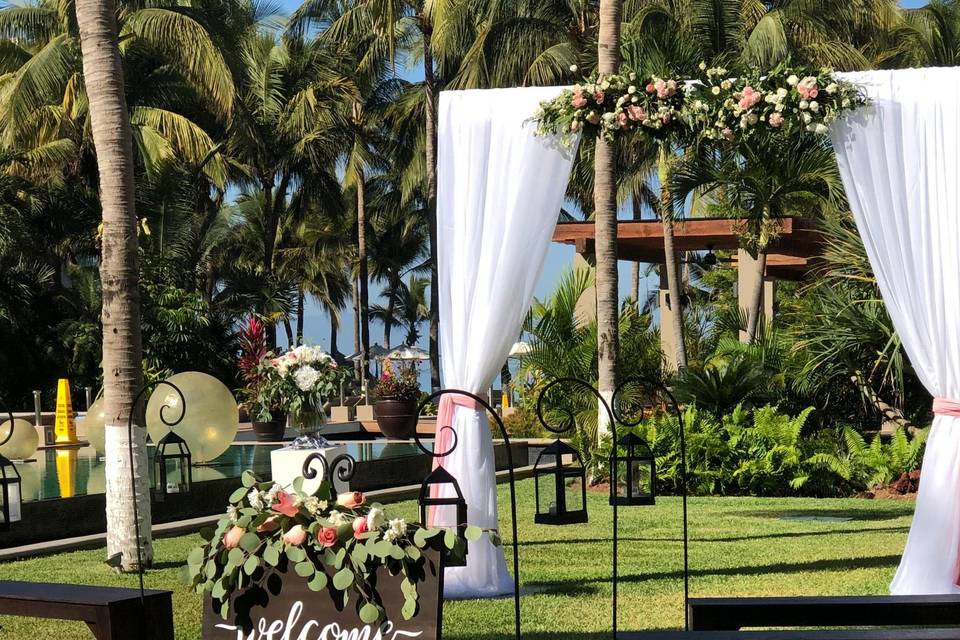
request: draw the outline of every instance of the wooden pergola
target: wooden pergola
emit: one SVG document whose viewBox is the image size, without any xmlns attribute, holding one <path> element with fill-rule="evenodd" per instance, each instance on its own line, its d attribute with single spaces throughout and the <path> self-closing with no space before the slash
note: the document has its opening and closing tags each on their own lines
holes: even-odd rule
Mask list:
<svg viewBox="0 0 960 640">
<path fill-rule="evenodd" d="M 811 265 L 822 253 L 822 236 L 810 221 L 799 218 L 785 218 L 780 220 L 780 228 L 768 254 L 766 271 L 764 275 L 763 312 L 768 322 L 774 320 L 776 280 L 802 280 L 809 271 Z M 734 251 L 731 262 L 738 267 L 737 289 L 741 307 L 747 308 L 746 293 L 754 289 L 758 272 L 754 269 L 738 269 L 742 265 L 754 262 L 754 258 L 739 246 L 741 222 L 733 219 L 717 218 L 713 219 L 692 219 L 677 221 L 674 226 L 674 242 L 677 253 L 697 251 Z M 664 265 L 663 226 L 659 220 L 639 221 L 619 221 L 618 226 L 618 259 Z M 594 222 L 558 223 L 552 241 L 574 246 L 578 254 L 585 256 L 594 254 Z M 675 368 L 676 345 L 671 323 L 665 320 L 672 312 L 665 280 L 665 270 L 661 270 L 661 279 L 659 296 L 661 346 L 668 368 Z M 594 298 L 577 305 L 581 317 L 591 317 L 595 312 L 596 304 Z M 741 340 L 746 338 L 745 332 L 741 332 Z"/>
<path fill-rule="evenodd" d="M 779 279 L 792 280 L 802 279 L 809 269 L 811 261 L 821 254 L 821 239 L 819 233 L 811 222 L 798 218 L 783 218 L 778 236 L 768 257 L 767 276 Z M 741 223 L 734 219 L 718 218 L 714 219 L 693 219 L 678 221 L 674 227 L 676 251 L 737 250 L 740 244 L 738 230 Z M 663 247 L 663 226 L 659 220 L 619 221 L 618 226 L 618 257 L 622 260 L 659 264 L 665 263 Z M 552 241 L 574 246 L 578 254 L 585 255 L 594 254 L 594 223 L 590 221 L 558 223 Z"/>
</svg>

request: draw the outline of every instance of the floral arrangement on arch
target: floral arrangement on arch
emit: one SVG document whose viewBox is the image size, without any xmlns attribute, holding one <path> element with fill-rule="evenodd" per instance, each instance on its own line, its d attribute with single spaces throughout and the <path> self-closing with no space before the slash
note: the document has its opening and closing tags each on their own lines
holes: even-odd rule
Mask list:
<svg viewBox="0 0 960 640">
<path fill-rule="evenodd" d="M 692 84 L 687 96 L 686 118 L 693 130 L 703 138 L 718 141 L 750 140 L 760 134 L 776 136 L 794 136 L 808 134 L 823 136 L 828 133 L 830 124 L 846 111 L 852 110 L 866 103 L 866 97 L 855 84 L 833 78 L 833 69 L 825 68 L 814 71 L 781 65 L 762 76 L 755 74 L 730 79 L 728 70 L 721 67 L 707 68 L 705 63 L 700 64 L 704 77 Z"/>
<path fill-rule="evenodd" d="M 388 515 L 381 504 L 367 504 L 362 492 L 343 493 L 332 499 L 328 482 L 322 482 L 315 493 L 308 495 L 302 491 L 303 478 L 297 478 L 289 489 L 271 482 L 260 482 L 250 470 L 241 475 L 242 485 L 230 496 L 227 511 L 215 527 L 200 531 L 205 543 L 191 550 L 187 559 L 186 580 L 196 592 L 209 594 L 222 618 L 228 619 L 231 613 L 230 596 L 247 588 L 264 583 L 274 571 L 293 573 L 306 581 L 309 589 L 315 592 L 329 591 L 339 609 L 354 601 L 360 621 L 373 624 L 387 617 L 374 588 L 375 573 L 383 566 L 393 575 L 402 575 L 405 603 L 400 613 L 407 620 L 416 615 L 418 606 L 417 584 L 425 574 L 423 549 L 443 548 L 455 556 L 466 551 L 466 541 L 480 539 L 486 530 L 467 525 L 462 538 L 455 529 L 430 528 Z M 494 530 L 486 531 L 493 544 L 500 544 L 499 534 Z"/>
<path fill-rule="evenodd" d="M 827 135 L 829 124 L 846 111 L 855 109 L 868 101 L 857 85 L 834 78 L 830 68 L 811 70 L 780 65 L 766 75 L 747 73 L 733 78 L 727 69 L 700 64 L 702 78 L 653 78 L 639 82 L 635 73 L 629 72 L 589 78 L 551 100 L 542 103 L 535 117 L 538 135 L 558 135 L 567 142 L 578 132 L 611 140 L 622 135 L 640 134 L 659 139 L 686 130 L 698 138 L 730 142 L 749 141 L 761 133 L 772 135 Z"/>
<path fill-rule="evenodd" d="M 347 378 L 348 373 L 341 370 L 334 359 L 318 347 L 301 345 L 277 357 L 269 353 L 261 360 L 255 370 L 260 380 L 256 401 L 252 403 L 254 417 L 264 421 L 269 421 L 271 410 L 279 408 L 289 414 L 294 422 L 300 422 L 305 414 L 322 412 L 324 400 L 338 392 L 340 383 Z"/>
<path fill-rule="evenodd" d="M 538 135 L 559 134 L 568 141 L 581 132 L 590 136 L 602 136 L 610 141 L 621 132 L 641 131 L 652 137 L 663 137 L 682 125 L 681 118 L 685 101 L 683 81 L 676 79 L 653 76 L 642 80 L 633 72 L 626 71 L 616 74 L 591 76 L 581 83 L 577 83 L 572 90 L 566 90 L 553 100 L 542 102 L 534 120 L 538 123 Z M 570 71 L 578 71 L 575 64 Z"/>
<path fill-rule="evenodd" d="M 381 399 L 392 399 L 402 401 L 419 400 L 421 394 L 417 365 L 394 367 L 390 359 L 385 359 L 383 365 L 383 371 L 378 381 L 376 389 L 376 398 Z"/>
</svg>

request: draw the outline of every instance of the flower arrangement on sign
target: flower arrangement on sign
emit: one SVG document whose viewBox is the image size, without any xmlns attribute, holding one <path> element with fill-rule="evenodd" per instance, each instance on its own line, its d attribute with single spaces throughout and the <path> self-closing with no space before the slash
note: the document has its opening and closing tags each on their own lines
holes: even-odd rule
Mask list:
<svg viewBox="0 0 960 640">
<path fill-rule="evenodd" d="M 289 416 L 291 421 L 300 431 L 302 437 L 319 429 L 324 421 L 324 401 L 338 392 L 339 385 L 349 375 L 340 369 L 332 357 L 317 347 L 301 345 L 277 357 L 268 354 L 260 362 L 256 370 L 260 383 L 254 414 L 259 418 L 268 420 L 271 412 L 279 408 Z"/>
<path fill-rule="evenodd" d="M 828 134 L 828 125 L 844 112 L 865 104 L 866 98 L 857 86 L 852 83 L 833 78 L 831 69 L 825 68 L 817 70 L 797 69 L 781 65 L 764 75 L 748 74 L 731 79 L 727 70 L 721 67 L 709 68 L 701 62 L 704 77 L 692 84 L 687 96 L 685 119 L 694 131 L 707 139 L 720 141 L 749 140 L 761 133 L 778 136 L 790 136 L 807 133 L 822 136 Z"/>
<path fill-rule="evenodd" d="M 731 78 L 729 70 L 700 63 L 703 78 L 663 78 L 654 76 L 640 81 L 635 73 L 625 71 L 614 75 L 592 76 L 551 100 L 542 103 L 534 119 L 538 125 L 538 135 L 558 135 L 567 142 L 580 132 L 612 140 L 621 135 L 642 134 L 659 140 L 683 131 L 708 140 L 747 141 L 760 132 L 779 134 L 810 133 L 825 136 L 829 124 L 845 111 L 854 109 L 866 103 L 866 97 L 855 84 L 833 78 L 831 69 L 810 70 L 782 65 L 766 74 L 750 73 Z"/>
<path fill-rule="evenodd" d="M 684 94 L 682 80 L 653 76 L 641 81 L 634 72 L 623 72 L 618 74 L 592 76 L 574 86 L 573 90 L 566 90 L 553 100 L 542 102 L 535 119 L 538 123 L 538 135 L 561 134 L 567 141 L 580 131 L 591 136 L 602 136 L 611 140 L 620 132 L 641 131 L 652 137 L 661 137 L 682 126 L 681 117 L 684 104 Z M 575 64 L 570 71 L 578 71 Z"/>
<path fill-rule="evenodd" d="M 422 550 L 433 545 L 442 545 L 451 553 L 466 550 L 465 540 L 476 540 L 486 534 L 494 544 L 500 545 L 499 532 L 467 525 L 461 538 L 455 529 L 429 528 L 397 518 L 390 518 L 380 504 L 367 505 L 361 492 L 344 493 L 331 500 L 330 485 L 325 480 L 311 496 L 302 492 L 303 478 L 297 478 L 289 489 L 270 482 L 260 482 L 251 471 L 242 474 L 242 485 L 230 496 L 228 509 L 215 528 L 201 531 L 205 544 L 190 550 L 186 568 L 187 581 L 196 592 L 209 594 L 219 615 L 226 620 L 231 616 L 231 596 L 266 581 L 274 571 L 286 573 L 290 568 L 315 592 L 329 591 L 338 610 L 354 599 L 360 621 L 370 625 L 383 620 L 387 615 L 376 595 L 375 574 L 383 566 L 393 575 L 403 575 L 404 604 L 400 614 L 407 621 L 417 614 L 417 581 L 422 572 Z"/>
</svg>

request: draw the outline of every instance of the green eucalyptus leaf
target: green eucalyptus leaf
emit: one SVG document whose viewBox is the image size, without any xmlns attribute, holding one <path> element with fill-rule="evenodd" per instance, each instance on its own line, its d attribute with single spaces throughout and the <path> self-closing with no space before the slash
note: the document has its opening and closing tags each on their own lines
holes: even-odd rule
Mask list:
<svg viewBox="0 0 960 640">
<path fill-rule="evenodd" d="M 312 578 L 308 583 L 308 588 L 313 591 L 318 592 L 323 590 L 327 584 L 327 577 L 325 573 L 321 571 L 316 571 Z"/>
<path fill-rule="evenodd" d="M 404 620 L 410 620 L 416 615 L 418 606 L 416 599 L 407 598 L 401 610 L 401 614 Z"/>
<path fill-rule="evenodd" d="M 469 541 L 477 541 L 482 537 L 483 531 L 482 529 L 473 525 L 471 525 L 466 527 L 464 534 L 464 538 Z"/>
<path fill-rule="evenodd" d="M 296 573 L 300 576 L 306 578 L 311 578 L 317 570 L 311 561 L 304 561 L 296 564 L 294 568 Z"/>
<path fill-rule="evenodd" d="M 344 591 L 352 585 L 354 581 L 354 573 L 348 568 L 343 568 L 333 576 L 333 586 L 340 591 Z"/>
<path fill-rule="evenodd" d="M 296 563 L 304 561 L 306 558 L 306 554 L 304 550 L 299 547 L 294 546 L 290 546 L 286 548 L 285 552 L 289 560 Z"/>
<path fill-rule="evenodd" d="M 239 565 L 243 562 L 245 555 L 242 549 L 234 548 L 229 551 L 227 560 L 229 566 L 235 566 Z"/>
<path fill-rule="evenodd" d="M 194 547 L 190 552 L 187 559 L 187 563 L 191 565 L 198 565 L 198 566 L 202 564 L 205 556 L 204 549 L 201 547 Z"/>
<path fill-rule="evenodd" d="M 260 538 L 255 532 L 246 532 L 241 538 L 239 542 L 240 548 L 248 552 L 253 552 L 260 546 Z"/>
<path fill-rule="evenodd" d="M 453 530 L 448 529 L 444 533 L 444 544 L 446 548 L 451 550 L 456 546 L 457 537 Z"/>
<path fill-rule="evenodd" d="M 228 501 L 233 504 L 236 504 L 242 501 L 247 495 L 250 491 L 245 487 L 239 487 L 229 496 Z"/>
<path fill-rule="evenodd" d="M 271 566 L 276 567 L 279 563 L 280 557 L 280 553 L 277 547 L 269 544 L 263 551 L 263 558 L 265 563 Z"/>
<path fill-rule="evenodd" d="M 241 481 L 244 487 L 248 489 L 253 487 L 257 483 L 257 479 L 251 470 L 247 470 L 242 473 L 241 477 Z"/>
<path fill-rule="evenodd" d="M 359 614 L 360 619 L 366 624 L 374 624 L 381 616 L 381 610 L 375 605 L 369 602 L 363 605 L 360 609 Z"/>
<path fill-rule="evenodd" d="M 428 539 L 426 534 L 426 530 L 421 528 L 416 530 L 413 538 L 414 544 L 418 547 L 422 548 L 426 546 Z"/>
<path fill-rule="evenodd" d="M 419 560 L 422 556 L 422 552 L 417 547 L 413 546 L 409 546 L 404 549 L 406 554 L 410 559 L 415 561 Z"/>
<path fill-rule="evenodd" d="M 243 571 L 248 575 L 252 576 L 255 571 L 259 568 L 260 564 L 260 560 L 256 555 L 252 555 L 248 557 L 243 566 Z"/>
<path fill-rule="evenodd" d="M 293 480 L 292 485 L 293 490 L 297 493 L 302 493 L 302 489 L 304 481 L 303 477 L 298 476 Z"/>
</svg>

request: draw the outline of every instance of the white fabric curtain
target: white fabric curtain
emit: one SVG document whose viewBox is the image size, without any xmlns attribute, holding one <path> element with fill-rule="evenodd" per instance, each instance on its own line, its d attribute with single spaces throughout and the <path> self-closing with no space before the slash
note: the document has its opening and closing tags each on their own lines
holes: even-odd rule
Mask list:
<svg viewBox="0 0 960 640">
<path fill-rule="evenodd" d="M 833 124 L 832 135 L 846 192 L 884 300 L 905 351 L 925 387 L 934 398 L 960 400 L 960 68 L 935 68 L 841 74 L 864 86 L 873 104 Z M 937 415 L 928 441 L 914 518 L 902 560 L 891 586 L 893 594 L 933 594 L 958 593 L 958 548 L 960 544 L 960 416 Z"/>
<path fill-rule="evenodd" d="M 439 99 L 438 140 L 438 251 L 440 340 L 443 387 L 465 390 L 483 397 L 502 367 L 518 334 L 534 293 L 564 197 L 575 150 L 535 135 L 535 125 L 530 122 L 541 101 L 554 98 L 563 88 L 552 87 L 441 92 Z M 499 527 L 492 440 L 485 411 L 456 406 L 452 418 L 458 447 L 440 463 L 458 480 L 468 506 L 468 522 L 486 528 Z M 513 587 L 502 552 L 485 538 L 470 544 L 466 567 L 446 570 L 444 595 L 455 598 L 480 597 L 512 593 Z"/>
</svg>

